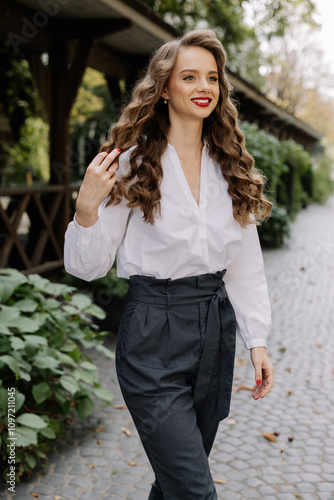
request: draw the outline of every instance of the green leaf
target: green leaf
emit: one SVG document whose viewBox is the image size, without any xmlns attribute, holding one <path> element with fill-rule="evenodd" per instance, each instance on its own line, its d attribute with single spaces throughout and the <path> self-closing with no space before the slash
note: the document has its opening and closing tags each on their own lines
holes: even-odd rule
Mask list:
<svg viewBox="0 0 334 500">
<path fill-rule="evenodd" d="M 73 395 L 78 391 L 80 390 L 80 388 L 77 382 L 73 377 L 66 375 L 63 376 L 59 378 L 59 382 L 66 391 Z"/>
<path fill-rule="evenodd" d="M 35 286 L 34 287 L 34 288 L 40 291 L 44 292 L 45 289 L 50 282 L 46 278 L 42 278 L 40 275 L 36 274 L 30 274 L 28 277 L 28 281 Z"/>
<path fill-rule="evenodd" d="M 30 428 L 36 429 L 40 429 L 44 428 L 48 425 L 42 418 L 37 415 L 30 413 L 25 413 L 21 415 L 20 415 L 16 418 L 16 422 Z"/>
<path fill-rule="evenodd" d="M 75 307 L 71 305 L 64 305 L 62 308 L 62 309 L 66 314 L 70 316 L 74 316 L 78 314 L 81 311 Z"/>
<path fill-rule="evenodd" d="M 33 396 L 37 404 L 40 404 L 52 395 L 52 391 L 50 385 L 46 382 L 45 381 L 33 386 L 32 391 Z"/>
<path fill-rule="evenodd" d="M 19 446 L 26 447 L 32 445 L 36 445 L 37 443 L 37 432 L 34 430 L 30 428 L 23 426 L 16 426 L 15 431 L 15 436 L 17 439 L 15 442 L 17 447 L 21 447 Z"/>
<path fill-rule="evenodd" d="M 0 337 L 0 352 L 8 352 L 11 350 L 11 346 L 10 339 L 7 337 Z"/>
<path fill-rule="evenodd" d="M 106 356 L 113 360 L 115 359 L 115 353 L 103 345 L 96 345 L 95 349 L 99 352 L 103 353 Z"/>
<path fill-rule="evenodd" d="M 17 322 L 20 316 L 20 311 L 12 307 L 1 305 L 0 314 L 0 324 L 11 327 L 12 326 L 16 326 L 16 322 Z"/>
<path fill-rule="evenodd" d="M 34 345 L 40 345 L 47 346 L 48 344 L 48 342 L 46 338 L 42 336 L 38 335 L 23 335 L 23 336 L 26 341 L 27 342 Z"/>
<path fill-rule="evenodd" d="M 47 369 L 47 368 L 51 369 L 51 370 L 55 368 L 59 365 L 59 361 L 58 360 L 48 356 L 42 356 L 40 353 L 33 361 L 33 365 L 39 368 L 43 369 Z"/>
<path fill-rule="evenodd" d="M 51 439 L 55 439 L 57 437 L 55 432 L 54 431 L 51 427 L 46 427 L 45 429 L 41 429 L 40 432 L 43 436 L 48 438 Z"/>
<path fill-rule="evenodd" d="M 59 351 L 57 353 L 57 357 L 60 362 L 60 363 L 65 364 L 72 366 L 76 366 L 76 363 L 71 356 L 68 355 Z"/>
<path fill-rule="evenodd" d="M 110 403 L 114 398 L 113 394 L 107 389 L 103 388 L 93 388 L 92 391 L 96 397 L 97 397 L 101 400 L 106 403 Z"/>
<path fill-rule="evenodd" d="M 24 457 L 27 463 L 32 470 L 36 465 L 37 462 L 35 457 L 33 455 L 26 453 Z"/>
<path fill-rule="evenodd" d="M 72 374 L 74 378 L 78 381 L 81 380 L 88 383 L 89 384 L 93 384 L 98 381 L 98 375 L 96 371 L 75 370 L 73 370 Z"/>
<path fill-rule="evenodd" d="M 40 327 L 44 325 L 49 316 L 49 314 L 45 312 L 35 312 L 31 317 L 33 320 L 38 322 L 39 326 Z"/>
<path fill-rule="evenodd" d="M 61 306 L 61 302 L 57 300 L 52 298 L 48 298 L 45 302 L 44 306 L 45 308 L 53 310 L 53 309 L 57 309 Z"/>
<path fill-rule="evenodd" d="M 11 346 L 13 350 L 19 350 L 24 348 L 25 347 L 25 343 L 21 338 L 16 336 L 12 336 L 9 340 L 10 340 Z"/>
<path fill-rule="evenodd" d="M 26 333 L 31 333 L 35 332 L 39 330 L 39 322 L 31 318 L 22 315 L 14 326 L 18 329 L 18 331 Z"/>
<path fill-rule="evenodd" d="M 8 392 L 5 388 L 1 387 L 0 388 L 0 408 L 6 411 L 3 412 L 6 414 L 7 414 L 8 400 Z"/>
<path fill-rule="evenodd" d="M 17 287 L 26 282 L 27 282 L 27 278 L 23 274 L 18 271 L 14 269 L 8 268 L 10 269 L 4 269 L 0 271 L 0 302 L 4 303 L 9 299 Z"/>
<path fill-rule="evenodd" d="M 3 334 L 7 335 L 11 335 L 11 331 L 8 328 L 8 327 L 2 324 L 0 324 L 0 333 Z"/>
<path fill-rule="evenodd" d="M 20 370 L 16 360 L 12 356 L 8 355 L 4 355 L 0 356 L 0 361 L 1 361 L 7 365 L 14 373 L 16 377 L 16 379 L 18 379 L 20 375 Z"/>
<path fill-rule="evenodd" d="M 70 306 L 71 305 L 75 307 L 79 310 L 82 311 L 86 309 L 92 305 L 92 301 L 91 300 L 87 295 L 83 294 L 77 294 L 79 293 L 72 295 L 70 302 Z"/>
<path fill-rule="evenodd" d="M 21 370 L 20 373 L 20 379 L 24 380 L 28 382 L 31 381 L 31 377 L 29 373 L 23 370 Z"/>
<path fill-rule="evenodd" d="M 15 395 L 15 410 L 16 414 L 22 406 L 25 400 L 26 395 L 20 392 L 21 391 L 16 390 Z M 22 378 L 22 377 L 23 376 L 19 377 Z M 21 374 L 22 376 L 22 371 Z"/>
<path fill-rule="evenodd" d="M 76 406 L 76 410 L 79 416 L 82 420 L 85 420 L 88 415 L 94 410 L 94 404 L 92 400 L 87 396 L 79 401 L 79 402 Z"/>
<path fill-rule="evenodd" d="M 94 364 L 87 361 L 83 361 L 85 362 L 80 363 L 80 368 L 90 371 L 96 371 L 97 369 L 97 368 Z"/>
<path fill-rule="evenodd" d="M 106 312 L 101 308 L 95 304 L 90 305 L 85 311 L 86 313 L 91 315 L 97 318 L 102 320 L 105 319 L 106 315 Z"/>
<path fill-rule="evenodd" d="M 58 283 L 49 282 L 44 289 L 44 292 L 54 296 L 64 295 L 69 289 L 70 288 L 66 285 Z"/>
<path fill-rule="evenodd" d="M 38 305 L 34 300 L 30 299 L 23 299 L 13 304 L 13 307 L 15 307 L 18 309 L 22 312 L 32 313 L 33 312 L 37 309 Z"/>
</svg>

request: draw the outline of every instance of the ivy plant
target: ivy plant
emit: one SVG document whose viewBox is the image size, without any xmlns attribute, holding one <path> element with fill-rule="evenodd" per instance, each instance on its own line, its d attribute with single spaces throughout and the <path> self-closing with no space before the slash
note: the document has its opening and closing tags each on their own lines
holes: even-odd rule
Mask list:
<svg viewBox="0 0 334 500">
<path fill-rule="evenodd" d="M 65 419 L 72 415 L 84 420 L 94 409 L 94 395 L 108 405 L 113 397 L 109 390 L 101 386 L 96 365 L 85 351 L 92 348 L 113 359 L 113 353 L 102 344 L 108 332 L 99 332 L 93 318 L 103 319 L 105 315 L 104 311 L 94 304 L 88 296 L 65 284 L 53 283 L 37 274 L 26 276 L 14 269 L 2 269 L 0 273 L 0 426 L 1 430 L 0 445 L 1 461 L 8 464 L 8 431 L 12 437 L 13 423 L 15 421 L 16 469 L 16 481 L 25 473 L 31 474 L 37 464 L 47 464 L 47 456 L 45 452 L 56 437 L 63 434 Z M 13 410 L 8 411 L 9 393 L 15 396 L 15 412 L 13 421 Z"/>
</svg>

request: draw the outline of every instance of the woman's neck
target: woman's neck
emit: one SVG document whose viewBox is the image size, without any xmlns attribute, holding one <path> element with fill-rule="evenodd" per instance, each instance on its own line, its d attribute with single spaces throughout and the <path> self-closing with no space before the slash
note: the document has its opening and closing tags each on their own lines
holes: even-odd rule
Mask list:
<svg viewBox="0 0 334 500">
<path fill-rule="evenodd" d="M 170 128 L 167 135 L 168 142 L 173 146 L 178 153 L 185 157 L 195 157 L 201 153 L 203 147 L 202 134 L 202 122 L 199 127 L 198 121 L 197 123 L 191 125 L 182 123 L 171 124 Z"/>
</svg>

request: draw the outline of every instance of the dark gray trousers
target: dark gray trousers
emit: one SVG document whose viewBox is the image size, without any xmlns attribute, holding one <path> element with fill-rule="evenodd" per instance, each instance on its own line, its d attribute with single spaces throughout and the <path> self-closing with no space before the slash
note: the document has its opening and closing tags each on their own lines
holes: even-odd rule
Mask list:
<svg viewBox="0 0 334 500">
<path fill-rule="evenodd" d="M 217 494 L 210 471 L 208 459 L 220 421 L 228 415 L 229 410 L 233 375 L 236 324 L 233 308 L 227 296 L 223 280 L 224 270 L 214 274 L 208 274 L 172 280 L 168 279 L 157 279 L 145 276 L 132 276 L 123 317 L 118 334 L 116 353 L 116 368 L 121 389 L 156 477 L 148 500 L 217 500 Z"/>
</svg>

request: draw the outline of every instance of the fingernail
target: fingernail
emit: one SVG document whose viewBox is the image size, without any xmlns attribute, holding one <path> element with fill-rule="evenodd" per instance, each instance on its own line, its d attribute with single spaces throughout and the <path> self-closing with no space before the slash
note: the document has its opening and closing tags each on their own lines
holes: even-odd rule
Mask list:
<svg viewBox="0 0 334 500">
<path fill-rule="evenodd" d="M 256 381 L 257 385 L 261 385 L 261 380 L 257 379 L 259 380 Z"/>
<path fill-rule="evenodd" d="M 117 152 L 121 152 L 121 149 L 119 148 L 117 148 Z"/>
</svg>

